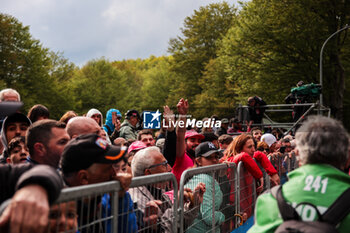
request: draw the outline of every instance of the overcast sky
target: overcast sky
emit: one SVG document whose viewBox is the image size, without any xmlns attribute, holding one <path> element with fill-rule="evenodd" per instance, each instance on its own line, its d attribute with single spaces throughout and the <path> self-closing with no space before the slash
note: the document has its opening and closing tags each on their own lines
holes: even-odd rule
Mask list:
<svg viewBox="0 0 350 233">
<path fill-rule="evenodd" d="M 180 35 L 180 29 L 183 25 L 185 17 L 192 15 L 194 10 L 213 2 L 222 2 L 218 0 L 1 0 L 1 13 L 6 13 L 15 17 L 26 26 L 30 25 L 30 31 L 33 37 L 40 40 L 44 46 L 56 52 L 63 52 L 65 57 L 76 64 L 81 66 L 89 60 L 104 57 L 110 60 L 117 60 L 141 58 L 146 58 L 152 55 L 159 56 L 167 54 L 169 39 Z M 230 4 L 238 2 L 235 0 L 230 0 Z"/>
</svg>

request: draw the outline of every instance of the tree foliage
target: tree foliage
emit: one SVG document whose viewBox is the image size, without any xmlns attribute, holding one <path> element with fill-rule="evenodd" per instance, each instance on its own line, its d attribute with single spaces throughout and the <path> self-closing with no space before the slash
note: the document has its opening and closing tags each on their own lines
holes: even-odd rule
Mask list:
<svg viewBox="0 0 350 233">
<path fill-rule="evenodd" d="M 307 83 L 318 83 L 319 55 L 321 47 L 327 37 L 344 25 L 344 22 L 349 21 L 349 4 L 344 1 L 306 1 L 254 0 L 244 6 L 234 27 L 230 29 L 223 41 L 219 56 L 224 62 L 228 78 L 237 86 L 233 88 L 237 94 L 238 100 L 242 101 L 251 95 L 259 95 L 263 97 L 270 103 L 281 103 L 288 92 L 300 79 Z M 339 68 L 341 64 L 339 57 L 343 41 L 340 37 L 332 42 L 325 52 L 325 73 L 327 77 L 323 89 L 326 96 L 326 104 L 332 106 L 334 114 L 341 119 L 340 106 L 343 98 L 335 96 L 345 91 Z"/>
<path fill-rule="evenodd" d="M 74 65 L 66 60 L 59 54 L 50 53 L 47 48 L 43 48 L 39 41 L 32 38 L 29 32 L 29 27 L 24 27 L 18 20 L 11 16 L 4 14 L 0 14 L 0 70 L 1 84 L 5 87 L 10 87 L 15 89 L 19 92 L 24 103 L 24 109 L 28 109 L 35 104 L 40 103 L 46 105 L 51 111 L 52 117 L 58 117 L 60 113 L 58 109 L 66 107 L 65 98 L 61 91 L 64 90 L 61 85 L 65 84 L 59 78 L 63 81 L 64 77 L 71 75 Z M 56 63 L 61 62 L 61 64 Z"/>
<path fill-rule="evenodd" d="M 171 68 L 178 75 L 174 85 L 173 98 L 168 100 L 173 103 L 179 99 L 179 97 L 185 97 L 190 99 L 190 103 L 194 103 L 194 99 L 189 97 L 191 97 L 201 93 L 202 88 L 198 83 L 202 76 L 206 66 L 210 60 L 216 58 L 216 53 L 220 39 L 225 35 L 227 31 L 232 25 L 236 13 L 236 9 L 225 2 L 210 4 L 194 11 L 194 14 L 184 20 L 184 28 L 181 29 L 182 35 L 170 40 L 169 47 L 169 52 L 173 55 L 173 60 Z"/>
<path fill-rule="evenodd" d="M 134 59 L 118 61 L 110 61 L 104 58 L 92 59 L 80 68 L 67 60 L 62 53 L 53 52 L 41 45 L 39 40 L 33 39 L 29 32 L 29 27 L 24 26 L 12 16 L 0 14 L 0 88 L 10 87 L 19 91 L 27 109 L 38 103 L 46 105 L 51 112 L 52 117 L 58 119 L 65 111 L 72 110 L 84 115 L 90 108 L 98 108 L 104 115 L 109 108 L 116 108 L 123 112 L 129 109 L 146 110 L 156 110 L 167 104 L 174 109 L 179 98 L 188 98 L 190 102 L 190 112 L 195 119 L 216 114 L 222 117 L 233 117 L 235 106 L 239 103 L 245 104 L 248 96 L 259 95 L 269 103 L 281 103 L 292 87 L 301 79 L 306 83 L 319 83 L 319 57 L 321 46 L 330 35 L 350 22 L 350 2 L 342 0 L 329 1 L 325 0 L 253 0 L 243 4 L 239 10 L 225 2 L 211 4 L 201 7 L 184 20 L 184 25 L 179 36 L 169 41 L 170 56 L 150 57 L 146 59 Z M 344 87 L 350 86 L 350 42 L 347 36 L 349 32 L 343 31 L 328 42 L 324 51 L 324 82 L 323 89 L 325 104 L 332 108 L 332 113 L 339 119 L 350 117 L 350 91 Z"/>
</svg>

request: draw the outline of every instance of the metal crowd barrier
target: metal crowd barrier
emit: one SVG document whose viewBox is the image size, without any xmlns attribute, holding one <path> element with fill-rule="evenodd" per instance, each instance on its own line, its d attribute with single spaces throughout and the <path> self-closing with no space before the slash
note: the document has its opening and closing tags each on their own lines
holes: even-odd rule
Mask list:
<svg viewBox="0 0 350 233">
<path fill-rule="evenodd" d="M 283 168 L 282 164 L 283 160 L 283 156 L 273 156 L 269 155 L 268 158 L 271 163 L 277 171 L 280 178 L 283 173 Z"/>
<path fill-rule="evenodd" d="M 258 161 L 254 158 L 255 163 L 256 162 L 263 174 L 264 185 L 263 190 L 264 191 L 268 189 L 270 189 L 271 186 L 270 177 L 266 171 Z"/>
<path fill-rule="evenodd" d="M 179 209 L 180 227 L 180 232 L 230 232 L 235 226 L 235 191 L 236 191 L 235 187 L 237 183 L 235 163 L 230 164 L 220 164 L 209 166 L 195 168 L 186 170 L 181 176 L 180 185 Z M 184 191 L 186 187 L 195 190 L 195 188 L 200 181 L 206 185 L 206 191 L 204 194 L 202 203 L 196 214 L 196 219 L 189 219 L 189 212 L 180 207 L 185 205 L 184 198 Z"/>
<path fill-rule="evenodd" d="M 255 179 L 248 171 L 244 166 L 243 162 L 239 162 L 238 166 L 237 167 L 237 173 L 238 177 L 236 189 L 237 188 L 236 194 L 237 192 L 237 200 L 236 198 L 238 204 L 236 206 L 236 212 L 241 215 L 246 215 L 247 218 L 251 217 L 254 213 L 254 209 L 257 196 L 256 191 L 256 181 Z"/>
<path fill-rule="evenodd" d="M 118 232 L 118 233 L 155 232 L 177 232 L 178 225 L 177 222 L 178 191 L 177 184 L 175 177 L 172 173 L 157 174 L 133 178 L 128 192 L 121 197 L 117 194 L 122 190 L 119 182 L 115 181 L 81 186 L 64 189 L 56 203 L 52 208 L 50 219 L 49 232 L 109 233 Z M 162 202 L 155 203 L 155 200 L 158 200 Z"/>
<path fill-rule="evenodd" d="M 285 160 L 285 164 L 287 171 L 288 172 L 292 171 L 299 167 L 299 163 L 297 162 L 299 162 L 294 152 L 293 153 L 292 151 L 291 156 L 289 156 L 287 155 Z"/>
<path fill-rule="evenodd" d="M 81 186 L 63 189 L 59 198 L 56 203 L 51 208 L 49 219 L 50 219 L 49 232 L 76 232 L 77 230 L 81 233 L 95 232 L 99 232 L 108 227 L 114 232 L 117 232 L 118 200 L 118 193 L 121 189 L 119 182 L 111 181 L 112 182 L 101 183 Z M 111 212 L 110 216 L 104 215 L 102 214 L 107 212 L 107 208 L 103 208 L 100 204 L 103 197 L 107 192 L 110 196 L 111 206 Z"/>
<path fill-rule="evenodd" d="M 177 232 L 178 224 L 177 214 L 178 198 L 178 188 L 175 176 L 171 173 L 160 173 L 162 174 L 157 174 L 138 177 L 133 178 L 129 191 L 132 200 L 134 204 L 133 207 L 136 214 L 138 225 L 138 232 Z M 155 203 L 156 200 L 162 203 Z M 146 221 L 145 218 L 151 218 Z M 154 218 L 150 217 L 152 214 Z"/>
<path fill-rule="evenodd" d="M 277 171 L 279 176 L 281 180 L 281 184 L 282 184 L 287 181 L 287 173 L 288 173 L 298 168 L 299 167 L 298 160 L 295 154 L 293 152 L 291 158 L 286 152 L 285 154 L 276 156 L 270 156 L 268 157 L 270 161 Z"/>
<path fill-rule="evenodd" d="M 56 204 L 59 213 L 55 215 L 58 221 L 64 219 L 60 226 L 52 222 L 50 232 L 110 233 L 115 232 L 125 232 L 129 233 L 140 232 L 214 232 L 230 232 L 241 224 L 245 218 L 252 217 L 257 196 L 256 191 L 255 179 L 244 167 L 241 161 L 237 167 L 234 163 L 228 164 L 220 164 L 190 169 L 186 170 L 182 175 L 178 192 L 177 181 L 172 173 L 164 173 L 133 178 L 129 191 L 122 197 L 118 196 L 121 189 L 119 182 L 115 181 L 69 188 L 63 190 Z M 201 204 L 195 202 L 196 187 L 200 181 L 206 184 L 206 190 Z M 192 191 L 192 196 L 185 198 L 184 191 L 189 187 Z M 62 214 L 65 214 L 65 218 L 61 218 Z"/>
</svg>

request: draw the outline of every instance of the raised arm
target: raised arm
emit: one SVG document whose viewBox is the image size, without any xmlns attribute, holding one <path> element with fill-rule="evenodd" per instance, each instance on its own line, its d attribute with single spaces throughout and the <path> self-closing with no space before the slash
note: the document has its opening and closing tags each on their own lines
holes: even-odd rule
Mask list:
<svg viewBox="0 0 350 233">
<path fill-rule="evenodd" d="M 173 111 L 171 111 L 167 104 L 164 108 L 163 116 L 164 118 L 164 125 L 167 126 L 162 129 L 166 130 L 164 147 L 162 152 L 164 156 L 167 160 L 170 166 L 173 167 L 175 163 L 176 157 L 176 133 L 174 129 L 174 124 L 170 123 L 175 121 L 175 117 Z"/>
<path fill-rule="evenodd" d="M 184 156 L 185 150 L 185 143 L 186 123 L 186 116 L 188 111 L 189 105 L 187 99 L 185 101 L 182 97 L 177 105 L 178 112 L 179 114 L 179 119 L 178 117 L 179 122 L 182 121 L 184 122 L 184 125 L 180 126 L 180 124 L 177 125 L 176 132 L 177 136 L 176 145 L 176 157 L 180 157 Z"/>
</svg>

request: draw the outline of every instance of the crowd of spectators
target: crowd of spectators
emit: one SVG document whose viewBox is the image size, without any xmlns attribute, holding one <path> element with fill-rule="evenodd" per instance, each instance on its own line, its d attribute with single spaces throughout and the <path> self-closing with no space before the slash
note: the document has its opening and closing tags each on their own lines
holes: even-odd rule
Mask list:
<svg viewBox="0 0 350 233">
<path fill-rule="evenodd" d="M 142 119 L 138 111 L 132 109 L 127 111 L 123 122 L 121 112 L 117 109 L 109 109 L 106 114 L 105 123 L 103 115 L 98 109 L 93 108 L 81 117 L 73 111 L 66 112 L 59 121 L 50 119 L 49 109 L 39 103 L 30 109 L 27 116 L 19 111 L 2 118 L 1 137 L 0 178 L 2 182 L 0 195 L 4 213 L 0 218 L 0 228 L 9 227 L 9 232 L 31 232 L 31 228 L 38 232 L 58 232 L 68 230 L 77 232 L 81 224 L 89 226 L 81 232 L 111 232 L 111 224 L 91 223 L 97 214 L 107 217 L 111 215 L 111 202 L 109 193 L 95 198 L 90 202 L 101 203 L 105 211 L 98 213 L 87 207 L 87 203 L 80 201 L 53 205 L 63 187 L 74 187 L 116 180 L 120 182 L 122 189 L 119 193 L 118 214 L 118 232 L 137 232 L 144 228 L 149 232 L 173 232 L 173 198 L 180 193 L 174 193 L 171 186 L 164 184 L 145 185 L 129 189 L 132 177 L 137 177 L 172 172 L 178 184 L 184 171 L 191 168 L 208 166 L 223 163 L 236 163 L 243 162 L 244 166 L 251 175 L 245 178 L 246 183 L 256 182 L 256 195 L 260 195 L 266 188 L 266 182 L 270 182 L 273 187 L 288 182 L 288 176 L 293 177 L 298 176 L 298 171 L 305 169 L 318 170 L 317 163 L 326 164 L 343 171 L 349 167 L 349 136 L 339 123 L 334 120 L 320 117 L 306 122 L 306 126 L 299 129 L 296 138 L 292 135 L 283 135 L 283 129 L 250 128 L 254 120 L 248 121 L 248 129 L 244 130 L 240 121 L 236 117 L 231 119 L 214 116 L 202 120 L 216 119 L 222 123 L 218 128 L 208 126 L 201 128 L 190 129 L 180 125 L 160 129 L 156 132 L 148 129 L 142 129 Z M 217 227 L 224 223 L 227 213 L 222 213 L 220 208 L 223 204 L 232 205 L 236 202 L 232 186 L 224 189 L 218 181 L 208 174 L 198 174 L 187 180 L 184 191 L 184 224 L 188 232 L 208 232 L 212 227 L 213 221 Z M 187 121 L 189 105 L 187 100 L 181 99 L 177 105 L 177 120 L 169 107 L 165 105 L 163 117 L 166 124 L 171 121 Z M 275 220 L 271 224 L 264 218 L 251 229 L 261 232 L 267 229 L 264 221 L 272 230 L 281 223 L 277 206 L 271 214 Z M 9 101 L 20 101 L 20 94 L 11 88 L 0 91 L 0 102 Z M 260 122 L 264 109 L 258 106 L 265 104 L 257 97 L 251 97 L 248 102 L 254 107 L 255 121 Z M 243 220 L 253 215 L 253 208 L 249 209 L 254 200 L 247 197 L 241 205 Z M 271 197 L 264 194 L 258 202 L 257 209 L 265 209 L 264 201 L 273 203 Z M 350 187 L 349 176 L 343 172 L 339 176 L 346 187 Z M 241 191 L 240 196 L 251 196 L 254 190 L 250 188 Z M 309 125 L 313 123 L 329 133 L 322 133 Z M 287 200 L 295 201 L 303 198 L 292 199 L 292 194 L 286 193 Z M 230 195 L 226 204 L 223 197 L 229 189 Z M 314 145 L 302 133 L 309 133 Z M 347 223 L 343 223 L 339 229 L 346 229 Z M 29 197 L 25 203 L 22 199 L 25 195 Z M 32 191 L 37 197 L 27 194 Z M 330 206 L 329 201 L 322 206 Z M 17 206 L 22 212 L 18 215 Z M 215 232 L 221 232 L 219 226 Z M 18 202 L 28 207 L 21 207 Z M 328 146 L 327 135 L 330 141 Z"/>
</svg>

